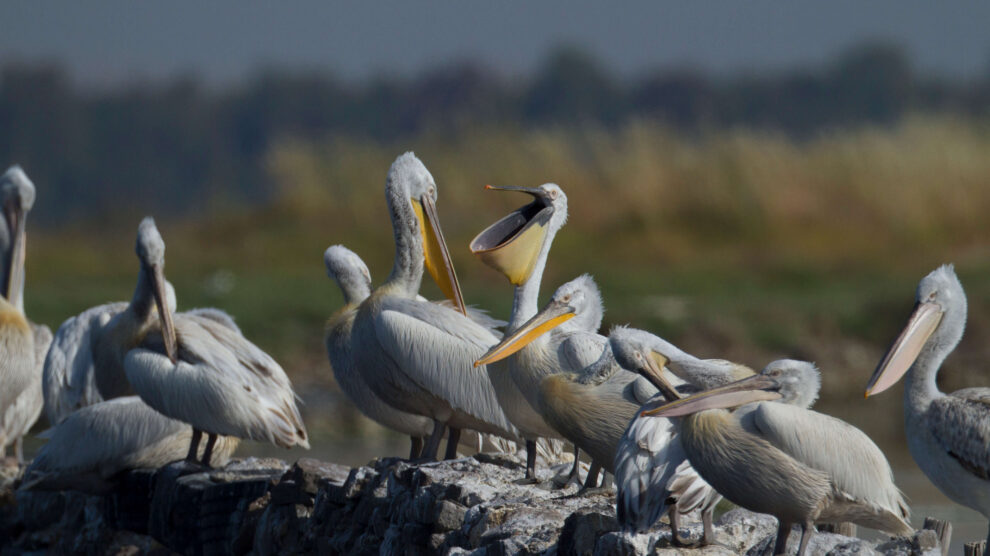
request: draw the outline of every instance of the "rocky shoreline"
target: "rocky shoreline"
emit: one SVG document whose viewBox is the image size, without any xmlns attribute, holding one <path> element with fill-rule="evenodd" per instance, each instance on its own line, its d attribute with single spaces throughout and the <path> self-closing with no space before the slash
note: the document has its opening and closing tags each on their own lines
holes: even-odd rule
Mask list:
<svg viewBox="0 0 990 556">
<path fill-rule="evenodd" d="M 118 487 L 105 497 L 72 492 L 14 492 L 8 484 L 0 493 L 0 554 L 38 553 L 109 554 L 123 555 L 180 553 L 185 554 L 461 554 L 484 555 L 529 554 L 635 555 L 646 554 L 760 554 L 772 547 L 776 519 L 739 509 L 728 511 L 716 522 L 717 545 L 699 549 L 671 548 L 669 527 L 663 522 L 647 533 L 635 535 L 617 531 L 613 491 L 572 497 L 576 487 L 558 491 L 548 479 L 536 485 L 516 484 L 524 464 L 514 455 L 484 453 L 451 461 L 414 465 L 396 459 L 376 460 L 365 466 L 352 468 L 305 458 L 290 466 L 281 460 L 250 458 L 233 462 L 221 470 L 193 472 L 179 463 L 157 470 L 135 470 L 122 475 Z M 874 543 L 834 534 L 818 533 L 809 547 L 809 554 L 907 554 L 942 555 L 936 533 L 923 529 L 913 536 Z M 701 538 L 700 522 L 682 528 L 682 536 Z M 792 535 L 791 552 L 796 551 L 798 535 Z"/>
</svg>

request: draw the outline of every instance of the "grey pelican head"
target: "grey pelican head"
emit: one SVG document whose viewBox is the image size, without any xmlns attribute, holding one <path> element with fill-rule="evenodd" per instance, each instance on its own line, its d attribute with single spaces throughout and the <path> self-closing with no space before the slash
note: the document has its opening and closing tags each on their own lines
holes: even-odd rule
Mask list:
<svg viewBox="0 0 990 556">
<path fill-rule="evenodd" d="M 924 351 L 943 353 L 951 352 L 962 338 L 967 316 L 967 300 L 961 284 L 951 264 L 940 266 L 921 280 L 916 291 L 916 304 L 905 328 L 889 349 L 873 374 L 867 386 L 866 397 L 879 393 L 891 387 L 905 374 Z"/>
<path fill-rule="evenodd" d="M 34 185 L 20 166 L 16 165 L 8 169 L 0 178 L 0 198 L 6 226 L 2 231 L 4 243 L 8 246 L 7 253 L 7 260 L 4 261 L 6 274 L 3 278 L 4 289 L 1 293 L 14 305 L 23 311 L 23 298 L 24 265 L 26 236 L 26 218 L 34 203 L 36 193 Z"/>
<path fill-rule="evenodd" d="M 516 286 L 524 284 L 531 276 L 547 241 L 567 220 L 567 197 L 557 184 L 547 183 L 536 187 L 502 186 L 485 186 L 489 190 L 514 191 L 530 194 L 534 200 L 495 222 L 477 235 L 470 243 L 470 250 L 486 264 L 501 272 Z"/>
<path fill-rule="evenodd" d="M 467 314 L 462 294 L 439 222 L 436 206 L 438 191 L 434 178 L 421 161 L 411 151 L 397 157 L 388 173 L 386 184 L 387 198 L 392 214 L 399 214 L 398 208 L 393 204 L 407 202 L 411 204 L 422 243 L 425 267 L 447 298 L 451 300 L 462 314 Z M 396 229 L 397 234 L 406 232 Z"/>
<path fill-rule="evenodd" d="M 616 326 L 610 331 L 609 340 L 617 362 L 622 368 L 641 374 L 669 398 L 666 389 L 670 386 L 663 374 L 665 368 L 682 380 L 702 388 L 719 385 L 753 375 L 754 371 L 744 365 L 720 359 L 699 359 L 683 351 L 669 342 L 647 331 L 624 326 Z"/>
<path fill-rule="evenodd" d="M 604 311 L 600 292 L 591 276 L 584 274 L 560 286 L 543 309 L 511 334 L 506 337 L 475 362 L 475 367 L 503 359 L 516 352 L 555 328 L 563 326 L 567 330 L 595 332 L 600 325 Z"/>
<path fill-rule="evenodd" d="M 158 230 L 152 217 L 145 217 L 139 224 L 135 249 L 138 258 L 140 262 L 142 274 L 150 279 L 150 286 L 160 318 L 166 353 L 174 364 L 177 360 L 177 340 L 171 312 L 175 305 L 173 292 L 171 301 L 169 297 L 169 289 L 164 277 L 165 251 L 165 244 Z M 139 290 L 146 288 L 148 283 L 139 281 Z M 136 296 L 146 295 L 147 291 L 137 291 Z"/>
<path fill-rule="evenodd" d="M 642 416 L 673 417 L 684 416 L 710 409 L 730 409 L 754 402 L 778 400 L 806 408 L 812 404 L 817 397 L 820 386 L 820 374 L 813 363 L 794 360 L 779 360 L 771 363 L 758 374 L 669 403 L 642 412 Z"/>
<path fill-rule="evenodd" d="M 361 258 L 351 250 L 341 245 L 335 245 L 325 249 L 324 260 L 328 277 L 336 281 L 344 295 L 346 303 L 357 303 L 369 296 L 371 289 L 371 279 L 370 272 Z"/>
</svg>

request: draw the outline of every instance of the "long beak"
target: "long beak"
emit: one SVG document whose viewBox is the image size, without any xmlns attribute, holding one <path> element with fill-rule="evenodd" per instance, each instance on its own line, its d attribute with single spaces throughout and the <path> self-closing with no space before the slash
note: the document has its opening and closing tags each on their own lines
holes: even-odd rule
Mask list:
<svg viewBox="0 0 990 556">
<path fill-rule="evenodd" d="M 887 389 L 897 382 L 907 371 L 917 358 L 925 344 L 940 323 L 943 313 L 941 306 L 934 302 L 917 303 L 905 329 L 889 349 L 873 374 L 866 388 L 865 397 L 879 393 Z"/>
<path fill-rule="evenodd" d="M 680 399 L 680 395 L 667 379 L 664 375 L 663 369 L 669 361 L 665 356 L 658 352 L 651 350 L 644 359 L 645 365 L 636 371 L 643 376 L 657 388 L 662 393 L 665 400 L 669 402 Z"/>
<path fill-rule="evenodd" d="M 484 263 L 501 272 L 516 286 L 524 284 L 532 273 L 548 231 L 547 227 L 554 210 L 552 205 L 545 201 L 541 189 L 513 186 L 495 186 L 488 185 L 485 189 L 524 192 L 535 197 L 534 201 L 512 212 L 494 223 L 478 234 L 470 244 L 471 251 L 481 259 Z"/>
<path fill-rule="evenodd" d="M 3 293 L 9 302 L 23 312 L 23 288 L 25 271 L 26 237 L 26 215 L 21 207 L 13 207 L 6 215 L 13 238 L 13 243 L 8 262 L 7 291 Z"/>
<path fill-rule="evenodd" d="M 505 358 L 515 353 L 542 335 L 575 316 L 575 310 L 567 304 L 555 301 L 551 301 L 544 309 L 491 349 L 474 363 L 475 367 L 488 364 Z"/>
<path fill-rule="evenodd" d="M 688 415 L 709 409 L 732 408 L 758 401 L 767 401 L 781 398 L 780 394 L 776 391 L 779 387 L 776 381 L 764 375 L 755 375 L 718 388 L 709 390 L 683 398 L 656 408 L 642 411 L 640 416 L 676 417 Z"/>
<path fill-rule="evenodd" d="M 412 202 L 416 215 L 419 221 L 423 242 L 425 265 L 430 274 L 446 297 L 454 303 L 459 312 L 466 315 L 466 308 L 458 281 L 440 225 L 435 205 L 431 197 L 424 195 L 419 202 Z"/>
<path fill-rule="evenodd" d="M 164 274 L 161 266 L 156 265 L 152 267 L 153 285 L 153 293 L 161 321 L 163 339 L 165 346 L 166 354 L 173 364 L 177 363 L 177 341 L 176 334 L 171 314 L 166 299 Z"/>
</svg>

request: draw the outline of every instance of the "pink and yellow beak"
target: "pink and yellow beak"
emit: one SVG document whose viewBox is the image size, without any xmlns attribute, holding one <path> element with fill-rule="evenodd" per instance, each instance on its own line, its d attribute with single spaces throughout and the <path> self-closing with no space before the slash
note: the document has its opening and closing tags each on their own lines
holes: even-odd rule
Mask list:
<svg viewBox="0 0 990 556">
<path fill-rule="evenodd" d="M 919 355 L 925 344 L 938 326 L 944 313 L 940 305 L 934 302 L 918 302 L 905 328 L 889 349 L 873 374 L 866 388 L 865 397 L 877 394 L 889 388 L 897 382 L 910 368 Z"/>
<path fill-rule="evenodd" d="M 507 336 L 498 344 L 492 348 L 474 363 L 475 367 L 495 362 L 505 358 L 515 353 L 544 334 L 575 316 L 575 309 L 568 304 L 552 300 L 543 310 L 528 321 L 511 334 Z"/>
<path fill-rule="evenodd" d="M 514 211 L 497 221 L 477 235 L 470 244 L 471 251 L 481 259 L 484 263 L 501 272 L 516 286 L 524 284 L 531 276 L 548 231 L 548 227 L 554 208 L 541 189 L 513 186 L 503 186 L 499 187 L 488 185 L 485 189 L 523 192 L 535 197 L 534 201 Z"/>
<path fill-rule="evenodd" d="M 153 294 L 161 321 L 162 335 L 165 346 L 166 354 L 173 364 L 177 363 L 177 337 L 171 313 L 168 305 L 166 293 L 164 273 L 162 267 L 158 265 L 152 265 Z"/>
<path fill-rule="evenodd" d="M 642 363 L 636 367 L 636 372 L 645 378 L 661 392 L 666 401 L 673 401 L 681 398 L 680 395 L 664 375 L 664 368 L 669 363 L 669 359 L 661 353 L 651 349 L 646 355 L 641 357 L 638 362 Z"/>
<path fill-rule="evenodd" d="M 427 270 L 446 297 L 454 303 L 458 311 L 466 315 L 466 308 L 456 274 L 440 225 L 435 204 L 429 195 L 424 195 L 418 200 L 411 200 L 412 205 L 418 221 L 423 241 L 424 261 Z"/>
<path fill-rule="evenodd" d="M 758 374 L 721 387 L 708 390 L 653 408 L 642 411 L 640 416 L 671 417 L 680 417 L 711 409 L 732 408 L 759 401 L 769 401 L 778 399 L 782 397 L 778 390 L 780 385 L 773 379 L 762 374 Z"/>
</svg>

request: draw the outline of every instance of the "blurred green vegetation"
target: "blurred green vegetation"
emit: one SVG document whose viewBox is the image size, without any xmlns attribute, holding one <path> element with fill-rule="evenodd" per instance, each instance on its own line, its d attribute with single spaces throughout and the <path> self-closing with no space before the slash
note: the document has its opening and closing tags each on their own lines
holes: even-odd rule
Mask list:
<svg viewBox="0 0 990 556">
<path fill-rule="evenodd" d="M 568 193 L 570 219 L 555 243 L 544 280 L 543 299 L 559 284 L 585 271 L 594 274 L 606 298 L 606 325 L 627 324 L 652 330 L 700 356 L 732 358 L 757 367 L 783 356 L 816 360 L 826 374 L 824 398 L 859 396 L 870 372 L 910 311 L 916 282 L 936 265 L 954 261 L 970 298 L 969 331 L 959 351 L 949 362 L 943 379 L 948 389 L 987 382 L 990 351 L 984 340 L 990 327 L 990 219 L 990 124 L 950 118 L 911 117 L 892 129 L 866 126 L 798 142 L 778 134 L 739 129 L 686 138 L 656 123 L 635 122 L 616 128 L 595 127 L 525 130 L 510 126 L 476 128 L 455 137 L 427 132 L 408 141 L 386 142 L 348 138 L 280 141 L 265 154 L 266 177 L 276 193 L 270 206 L 219 210 L 208 217 L 158 222 L 168 245 L 166 274 L 177 288 L 180 308 L 214 305 L 231 312 L 250 338 L 275 355 L 298 383 L 332 387 L 322 344 L 322 321 L 342 303 L 338 290 L 325 276 L 321 253 L 330 244 L 345 244 L 365 258 L 377 284 L 390 272 L 394 244 L 383 198 L 384 177 L 393 158 L 412 146 L 439 183 L 439 211 L 468 301 L 506 319 L 513 291 L 501 277 L 474 259 L 466 245 L 483 227 L 528 200 L 525 196 L 483 190 L 485 183 L 534 185 L 551 180 Z M 27 301 L 30 317 L 53 326 L 90 305 L 130 297 L 138 264 L 133 254 L 134 228 L 141 214 L 125 225 L 121 219 L 30 234 Z M 437 298 L 440 292 L 427 280 L 425 294 Z"/>
</svg>

